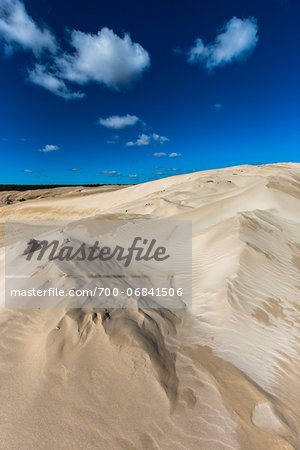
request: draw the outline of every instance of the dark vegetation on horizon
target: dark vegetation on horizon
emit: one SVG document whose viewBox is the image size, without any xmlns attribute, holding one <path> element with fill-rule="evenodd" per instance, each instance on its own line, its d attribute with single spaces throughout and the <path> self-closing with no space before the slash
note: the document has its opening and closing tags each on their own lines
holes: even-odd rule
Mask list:
<svg viewBox="0 0 300 450">
<path fill-rule="evenodd" d="M 63 187 L 92 187 L 113 186 L 122 186 L 123 184 L 111 184 L 108 183 L 104 184 L 66 184 L 58 185 L 60 184 L 42 185 L 21 185 L 7 184 L 9 185 L 0 184 L 0 192 L 3 191 L 23 191 L 41 189 L 49 189 Z M 124 186 L 127 185 L 126 183 Z"/>
</svg>

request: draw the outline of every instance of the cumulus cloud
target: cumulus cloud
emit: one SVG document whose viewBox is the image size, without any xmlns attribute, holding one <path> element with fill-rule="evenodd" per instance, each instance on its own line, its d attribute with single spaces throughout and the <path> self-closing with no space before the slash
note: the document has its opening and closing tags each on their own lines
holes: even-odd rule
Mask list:
<svg viewBox="0 0 300 450">
<path fill-rule="evenodd" d="M 173 152 L 175 153 L 171 153 L 167 156 L 172 157 L 178 157 L 183 155 L 181 153 L 177 153 Z"/>
<path fill-rule="evenodd" d="M 130 85 L 134 81 L 141 77 L 142 73 L 150 66 L 150 58 L 148 53 L 140 44 L 132 42 L 128 33 L 122 39 L 108 28 L 104 28 L 95 35 L 73 30 L 71 34 L 71 45 L 74 49 L 74 53 L 64 53 L 54 58 L 51 65 L 46 65 L 36 64 L 33 70 L 29 71 L 29 80 L 59 96 L 68 99 L 81 98 L 85 95 L 81 92 L 75 92 L 65 83 L 70 83 L 82 85 L 93 82 L 102 84 L 112 89 L 118 90 L 123 86 Z"/>
<path fill-rule="evenodd" d="M 149 145 L 153 142 L 156 142 L 160 144 L 165 144 L 163 143 L 169 142 L 169 138 L 153 133 L 152 135 L 148 135 L 144 134 L 139 135 L 137 140 L 135 141 L 130 141 L 126 143 L 126 146 L 144 146 Z"/>
<path fill-rule="evenodd" d="M 100 83 L 112 89 L 119 90 L 124 86 L 128 86 L 141 77 L 143 72 L 150 67 L 150 57 L 148 52 L 138 43 L 133 42 L 128 32 L 121 37 L 108 28 L 102 28 L 96 35 L 75 30 L 70 32 L 69 43 L 71 51 L 64 51 L 48 28 L 38 25 L 28 14 L 23 3 L 19 0 L 0 0 L 0 39 L 4 44 L 4 49 L 7 54 L 12 53 L 19 47 L 32 52 L 36 59 L 34 67 L 28 71 L 28 80 L 35 84 L 46 89 L 54 94 L 66 99 L 81 98 L 85 95 L 81 92 L 74 92 L 71 84 L 85 85 L 91 82 Z M 42 54 L 48 58 L 41 59 Z"/>
<path fill-rule="evenodd" d="M 227 22 L 221 31 L 216 37 L 214 43 L 206 45 L 201 38 L 196 39 L 194 46 L 188 51 L 188 61 L 191 63 L 199 63 L 203 65 L 209 70 L 219 66 L 222 66 L 245 57 L 254 49 L 258 41 L 258 28 L 256 19 L 252 17 L 245 19 L 241 19 L 234 17 Z"/>
<path fill-rule="evenodd" d="M 50 144 L 46 144 L 44 148 L 38 150 L 45 153 L 56 151 L 60 150 L 59 149 L 59 146 Z"/>
<path fill-rule="evenodd" d="M 70 170 L 75 172 L 80 171 L 83 169 L 81 168 L 71 168 Z"/>
<path fill-rule="evenodd" d="M 57 46 L 55 38 L 48 29 L 39 27 L 28 14 L 23 3 L 18 0 L 1 0 L 0 5 L 0 35 L 6 46 L 6 51 L 12 53 L 17 47 L 21 47 L 25 50 L 31 50 L 35 55 L 39 55 L 46 50 L 54 54 L 57 50 Z"/>
<path fill-rule="evenodd" d="M 99 120 L 99 124 L 107 128 L 114 129 L 122 129 L 129 126 L 133 126 L 137 124 L 137 123 L 140 119 L 136 116 L 127 114 L 128 115 L 122 116 L 115 115 L 104 119 L 105 118 L 100 118 Z"/>
<path fill-rule="evenodd" d="M 56 95 L 66 99 L 82 98 L 86 95 L 81 92 L 75 92 L 68 88 L 66 84 L 57 74 L 53 73 L 44 66 L 40 64 L 36 64 L 34 68 L 28 71 L 28 80 L 33 83 L 41 87 L 42 87 Z"/>
<path fill-rule="evenodd" d="M 33 173 L 33 170 L 29 169 L 24 169 L 23 172 L 28 173 Z"/>
<path fill-rule="evenodd" d="M 158 158 L 165 156 L 167 156 L 167 154 L 163 152 L 160 152 L 152 154 L 156 157 L 160 157 Z"/>
<path fill-rule="evenodd" d="M 71 33 L 71 39 L 70 43 L 74 49 L 74 53 L 66 53 L 56 59 L 56 65 L 60 71 L 61 77 L 72 82 L 83 85 L 92 82 L 100 83 L 114 89 L 118 89 L 123 86 L 131 84 L 134 80 L 138 79 L 141 75 L 150 65 L 150 58 L 148 53 L 140 44 L 132 42 L 131 38 L 129 34 L 125 34 L 123 38 L 118 36 L 111 29 L 104 27 L 96 35 L 74 30 Z"/>
</svg>

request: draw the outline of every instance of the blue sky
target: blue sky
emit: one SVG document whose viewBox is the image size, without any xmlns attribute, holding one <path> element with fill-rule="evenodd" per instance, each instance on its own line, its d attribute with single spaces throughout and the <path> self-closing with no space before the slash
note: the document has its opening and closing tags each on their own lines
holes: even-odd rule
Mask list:
<svg viewBox="0 0 300 450">
<path fill-rule="evenodd" d="M 299 33 L 300 5 L 297 0 L 236 0 L 155 1 L 115 0 L 78 2 L 0 0 L 0 93 L 1 98 L 0 145 L 1 156 L 0 183 L 33 184 L 134 183 L 185 172 L 242 164 L 257 164 L 290 161 L 300 162 L 299 149 L 300 138 L 299 121 Z"/>
</svg>

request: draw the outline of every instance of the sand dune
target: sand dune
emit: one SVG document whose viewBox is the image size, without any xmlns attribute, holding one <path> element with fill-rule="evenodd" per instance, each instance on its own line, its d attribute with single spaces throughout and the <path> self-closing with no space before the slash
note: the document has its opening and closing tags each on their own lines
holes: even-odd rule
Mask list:
<svg viewBox="0 0 300 450">
<path fill-rule="evenodd" d="M 108 317 L 104 309 L 4 309 L 4 248 L 1 255 L 0 368 L 0 448 L 11 449 L 237 449 L 300 449 L 299 373 L 300 369 L 300 164 L 287 163 L 261 166 L 241 166 L 181 175 L 109 192 L 75 189 L 72 193 L 60 191 L 32 198 L 30 193 L 26 193 L 26 201 L 0 207 L 1 224 L 8 220 L 116 219 L 127 220 L 139 218 L 191 220 L 193 224 L 193 296 L 191 309 L 141 308 L 110 309 Z M 1 241 L 4 246 L 4 235 L 2 230 Z"/>
</svg>

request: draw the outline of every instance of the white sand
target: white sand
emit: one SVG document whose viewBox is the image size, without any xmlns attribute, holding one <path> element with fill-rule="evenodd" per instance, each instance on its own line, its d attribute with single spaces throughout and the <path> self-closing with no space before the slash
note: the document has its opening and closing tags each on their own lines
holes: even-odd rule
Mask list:
<svg viewBox="0 0 300 450">
<path fill-rule="evenodd" d="M 84 310 L 1 310 L 0 318 L 0 447 L 7 449 L 212 449 L 282 449 L 299 448 L 300 410 L 299 397 L 300 341 L 300 164 L 243 166 L 176 176 L 111 192 L 87 190 L 55 192 L 55 199 L 50 191 L 41 194 L 44 198 L 32 198 L 32 194 L 26 194 L 25 201 L 0 208 L 1 223 L 9 219 L 24 219 L 132 218 L 136 217 L 190 219 L 193 223 L 193 305 L 190 311 L 116 309 L 111 311 L 111 320 L 106 320 L 102 311 Z M 4 305 L 4 252 L 2 248 L 1 253 L 1 304 Z"/>
</svg>

